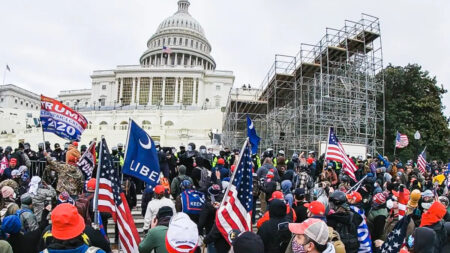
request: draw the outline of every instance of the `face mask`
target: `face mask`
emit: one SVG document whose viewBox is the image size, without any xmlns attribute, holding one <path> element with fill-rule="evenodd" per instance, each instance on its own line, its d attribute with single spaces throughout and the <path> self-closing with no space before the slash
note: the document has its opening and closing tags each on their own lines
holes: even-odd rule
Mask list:
<svg viewBox="0 0 450 253">
<path fill-rule="evenodd" d="M 386 206 L 388 209 L 392 209 L 394 205 L 392 200 L 390 199 L 386 202 Z"/>
<path fill-rule="evenodd" d="M 421 205 L 423 209 L 427 210 L 431 207 L 432 203 L 428 203 L 422 202 Z"/>
<path fill-rule="evenodd" d="M 172 154 L 176 154 L 176 149 L 172 149 Z"/>
<path fill-rule="evenodd" d="M 292 249 L 293 253 L 302 253 L 307 251 L 305 250 L 303 245 L 298 243 L 295 239 L 292 242 Z"/>
<path fill-rule="evenodd" d="M 187 151 L 192 151 L 192 147 L 191 146 L 187 146 Z"/>
<path fill-rule="evenodd" d="M 204 154 L 206 153 L 206 149 L 200 149 L 200 151 L 203 155 Z"/>
</svg>

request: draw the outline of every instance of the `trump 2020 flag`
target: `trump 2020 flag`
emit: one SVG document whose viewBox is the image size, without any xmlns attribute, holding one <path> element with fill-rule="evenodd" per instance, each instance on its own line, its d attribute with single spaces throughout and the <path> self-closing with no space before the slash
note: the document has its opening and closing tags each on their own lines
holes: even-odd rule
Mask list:
<svg viewBox="0 0 450 253">
<path fill-rule="evenodd" d="M 95 146 L 96 142 L 95 141 L 90 144 L 90 145 L 88 149 L 86 150 L 77 163 L 78 167 L 82 172 L 84 175 L 86 180 L 87 180 L 91 179 L 92 175 L 96 162 L 96 155 Z"/>
<path fill-rule="evenodd" d="M 247 116 L 247 134 L 249 138 L 249 141 L 251 145 L 252 149 L 252 154 L 258 153 L 257 152 L 260 140 L 260 138 L 257 134 L 253 123 L 249 116 Z"/>
<path fill-rule="evenodd" d="M 158 155 L 153 141 L 147 133 L 132 120 L 130 120 L 129 132 L 128 136 L 126 153 L 123 168 L 123 173 L 137 178 L 147 183 L 150 188 L 154 188 L 159 182 L 159 177 L 160 171 Z"/>
<path fill-rule="evenodd" d="M 41 95 L 41 107 L 40 120 L 42 124 L 42 128 L 44 132 L 51 132 L 57 135 L 62 138 L 74 141 L 80 141 L 81 135 L 86 128 L 88 124 L 87 119 L 81 114 L 69 107 L 54 99 Z"/>
</svg>

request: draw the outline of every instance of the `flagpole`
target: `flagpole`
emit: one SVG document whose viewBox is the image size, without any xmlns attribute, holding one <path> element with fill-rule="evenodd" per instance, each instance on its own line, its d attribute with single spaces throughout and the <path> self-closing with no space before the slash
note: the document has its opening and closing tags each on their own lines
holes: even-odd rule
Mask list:
<svg viewBox="0 0 450 253">
<path fill-rule="evenodd" d="M 219 207 L 219 209 L 223 206 L 225 199 L 228 194 L 230 188 L 235 177 L 236 171 L 237 173 L 237 167 L 238 169 L 239 165 L 241 162 L 244 150 L 246 146 L 247 145 L 248 145 L 249 138 L 247 137 L 242 148 L 240 152 L 239 160 L 237 164 L 236 168 L 233 173 L 225 193 L 223 198 Z"/>
<path fill-rule="evenodd" d="M 393 159 L 395 160 L 396 156 L 395 158 L 396 152 L 396 145 L 397 147 L 396 142 L 397 142 L 396 139 L 397 141 L 398 132 L 397 130 L 396 135 L 395 142 L 394 151 L 394 155 Z"/>
<path fill-rule="evenodd" d="M 94 224 L 97 228 L 99 224 L 98 221 L 98 213 L 99 215 L 98 207 L 98 203 L 99 187 L 100 181 L 99 183 L 100 178 L 100 174 L 101 166 L 103 155 L 103 148 L 104 136 L 102 136 L 101 139 L 99 153 L 100 153 L 99 156 L 98 164 L 96 174 L 96 186 L 94 196 Z"/>
<path fill-rule="evenodd" d="M 328 165 L 324 162 L 327 160 L 326 157 L 327 150 L 330 137 L 331 127 L 329 127 L 328 136 L 327 135 L 327 140 L 325 148 L 325 153 L 324 151 L 325 156 L 324 157 L 324 161 L 322 169 L 323 172 L 323 169 Z M 319 144 L 320 146 L 320 143 Z"/>
<path fill-rule="evenodd" d="M 126 148 L 124 156 L 124 160 L 123 158 L 124 162 L 126 159 L 128 148 L 128 143 L 131 127 L 131 122 L 133 121 L 130 116 L 129 119 L 127 135 L 125 143 L 125 148 Z M 121 180 L 121 184 L 123 181 L 123 168 L 121 168 L 120 172 Z M 120 164 L 119 165 L 120 167 Z"/>
<path fill-rule="evenodd" d="M 93 140 L 87 150 L 88 151 L 93 147 L 91 146 L 95 144 L 95 141 Z M 80 158 L 77 160 L 81 161 L 83 159 L 87 152 L 84 152 Z"/>
</svg>

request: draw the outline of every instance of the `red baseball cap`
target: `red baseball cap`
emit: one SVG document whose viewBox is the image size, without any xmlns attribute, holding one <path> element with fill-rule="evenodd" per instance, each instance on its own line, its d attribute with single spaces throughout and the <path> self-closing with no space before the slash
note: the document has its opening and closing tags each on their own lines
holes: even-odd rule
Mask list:
<svg viewBox="0 0 450 253">
<path fill-rule="evenodd" d="M 78 147 L 78 142 L 74 141 L 73 143 L 72 141 L 72 145 Z"/>
<path fill-rule="evenodd" d="M 17 159 L 15 158 L 11 158 L 9 162 L 13 164 L 17 164 Z"/>
<path fill-rule="evenodd" d="M 304 205 L 313 215 L 317 215 L 324 216 L 325 214 L 325 208 L 324 204 L 318 201 L 314 201 L 310 203 L 305 203 Z"/>
<path fill-rule="evenodd" d="M 346 194 L 347 198 L 349 201 L 352 200 L 356 202 L 354 203 L 358 203 L 362 201 L 362 195 L 358 192 L 354 191 L 350 192 L 352 193 Z"/>
<path fill-rule="evenodd" d="M 157 185 L 154 189 L 155 194 L 159 194 L 159 195 L 164 193 L 165 191 L 165 190 L 164 186 L 160 185 Z"/>
<path fill-rule="evenodd" d="M 217 164 L 222 165 L 226 164 L 225 163 L 225 160 L 223 158 L 219 158 L 217 161 Z"/>
<path fill-rule="evenodd" d="M 274 199 L 277 199 L 284 200 L 284 196 L 282 192 L 280 191 L 274 191 L 272 194 L 270 199 L 268 200 L 271 201 Z"/>
<path fill-rule="evenodd" d="M 87 186 L 86 187 L 88 192 L 92 192 L 95 191 L 96 185 L 96 178 L 92 178 L 87 182 Z"/>
<path fill-rule="evenodd" d="M 55 207 L 51 214 L 52 228 L 51 232 L 54 238 L 61 240 L 66 240 L 74 238 L 82 234 L 85 228 L 85 222 L 82 216 L 78 212 L 77 208 L 73 205 L 68 203 L 64 203 Z"/>
</svg>

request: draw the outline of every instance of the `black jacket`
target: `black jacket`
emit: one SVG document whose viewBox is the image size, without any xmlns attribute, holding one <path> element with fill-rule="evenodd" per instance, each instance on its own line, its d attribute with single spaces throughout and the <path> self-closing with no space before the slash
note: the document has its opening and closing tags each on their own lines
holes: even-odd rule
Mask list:
<svg viewBox="0 0 450 253">
<path fill-rule="evenodd" d="M 294 202 L 292 207 L 294 210 L 296 214 L 296 223 L 300 223 L 307 219 L 308 218 L 307 213 L 307 209 L 304 205 L 304 204 L 309 202 L 305 201 L 297 201 L 299 202 Z"/>
<path fill-rule="evenodd" d="M 419 227 L 421 228 L 417 228 L 414 232 L 414 252 L 425 253 L 440 253 L 437 249 L 438 241 L 438 237 L 437 239 L 436 234 L 432 229 L 425 227 Z"/>
<path fill-rule="evenodd" d="M 205 238 L 203 242 L 207 245 L 213 242 L 217 253 L 228 253 L 230 249 L 230 246 L 218 229 L 215 223 L 214 223 L 212 228 L 211 230 Z"/>
<path fill-rule="evenodd" d="M 327 216 L 327 225 L 331 227 L 340 234 L 341 238 L 345 245 L 346 251 L 348 253 L 358 253 L 359 244 L 357 235 L 358 235 L 357 229 L 359 225 L 363 220 L 360 215 L 351 211 L 347 211 L 345 212 L 337 212 Z M 346 233 L 343 231 L 347 231 Z"/>
<path fill-rule="evenodd" d="M 202 210 L 199 217 L 198 228 L 199 234 L 207 234 L 210 232 L 215 222 L 216 208 L 214 208 L 210 201 L 207 201 L 202 209 Z M 205 229 L 204 233 L 203 233 L 203 229 Z"/>
<path fill-rule="evenodd" d="M 446 229 L 444 225 L 444 221 L 442 220 L 441 220 L 430 226 L 425 226 L 431 229 L 435 232 L 437 240 L 435 243 L 436 252 L 440 252 L 440 251 L 447 242 L 447 233 Z"/>
<path fill-rule="evenodd" d="M 288 244 L 291 238 L 291 234 L 288 228 L 288 220 L 285 218 L 286 214 L 286 204 L 281 200 L 276 199 L 272 200 L 269 206 L 269 213 L 270 219 L 262 224 L 257 234 L 259 235 L 264 243 L 264 253 L 274 253 L 285 252 Z"/>
</svg>

